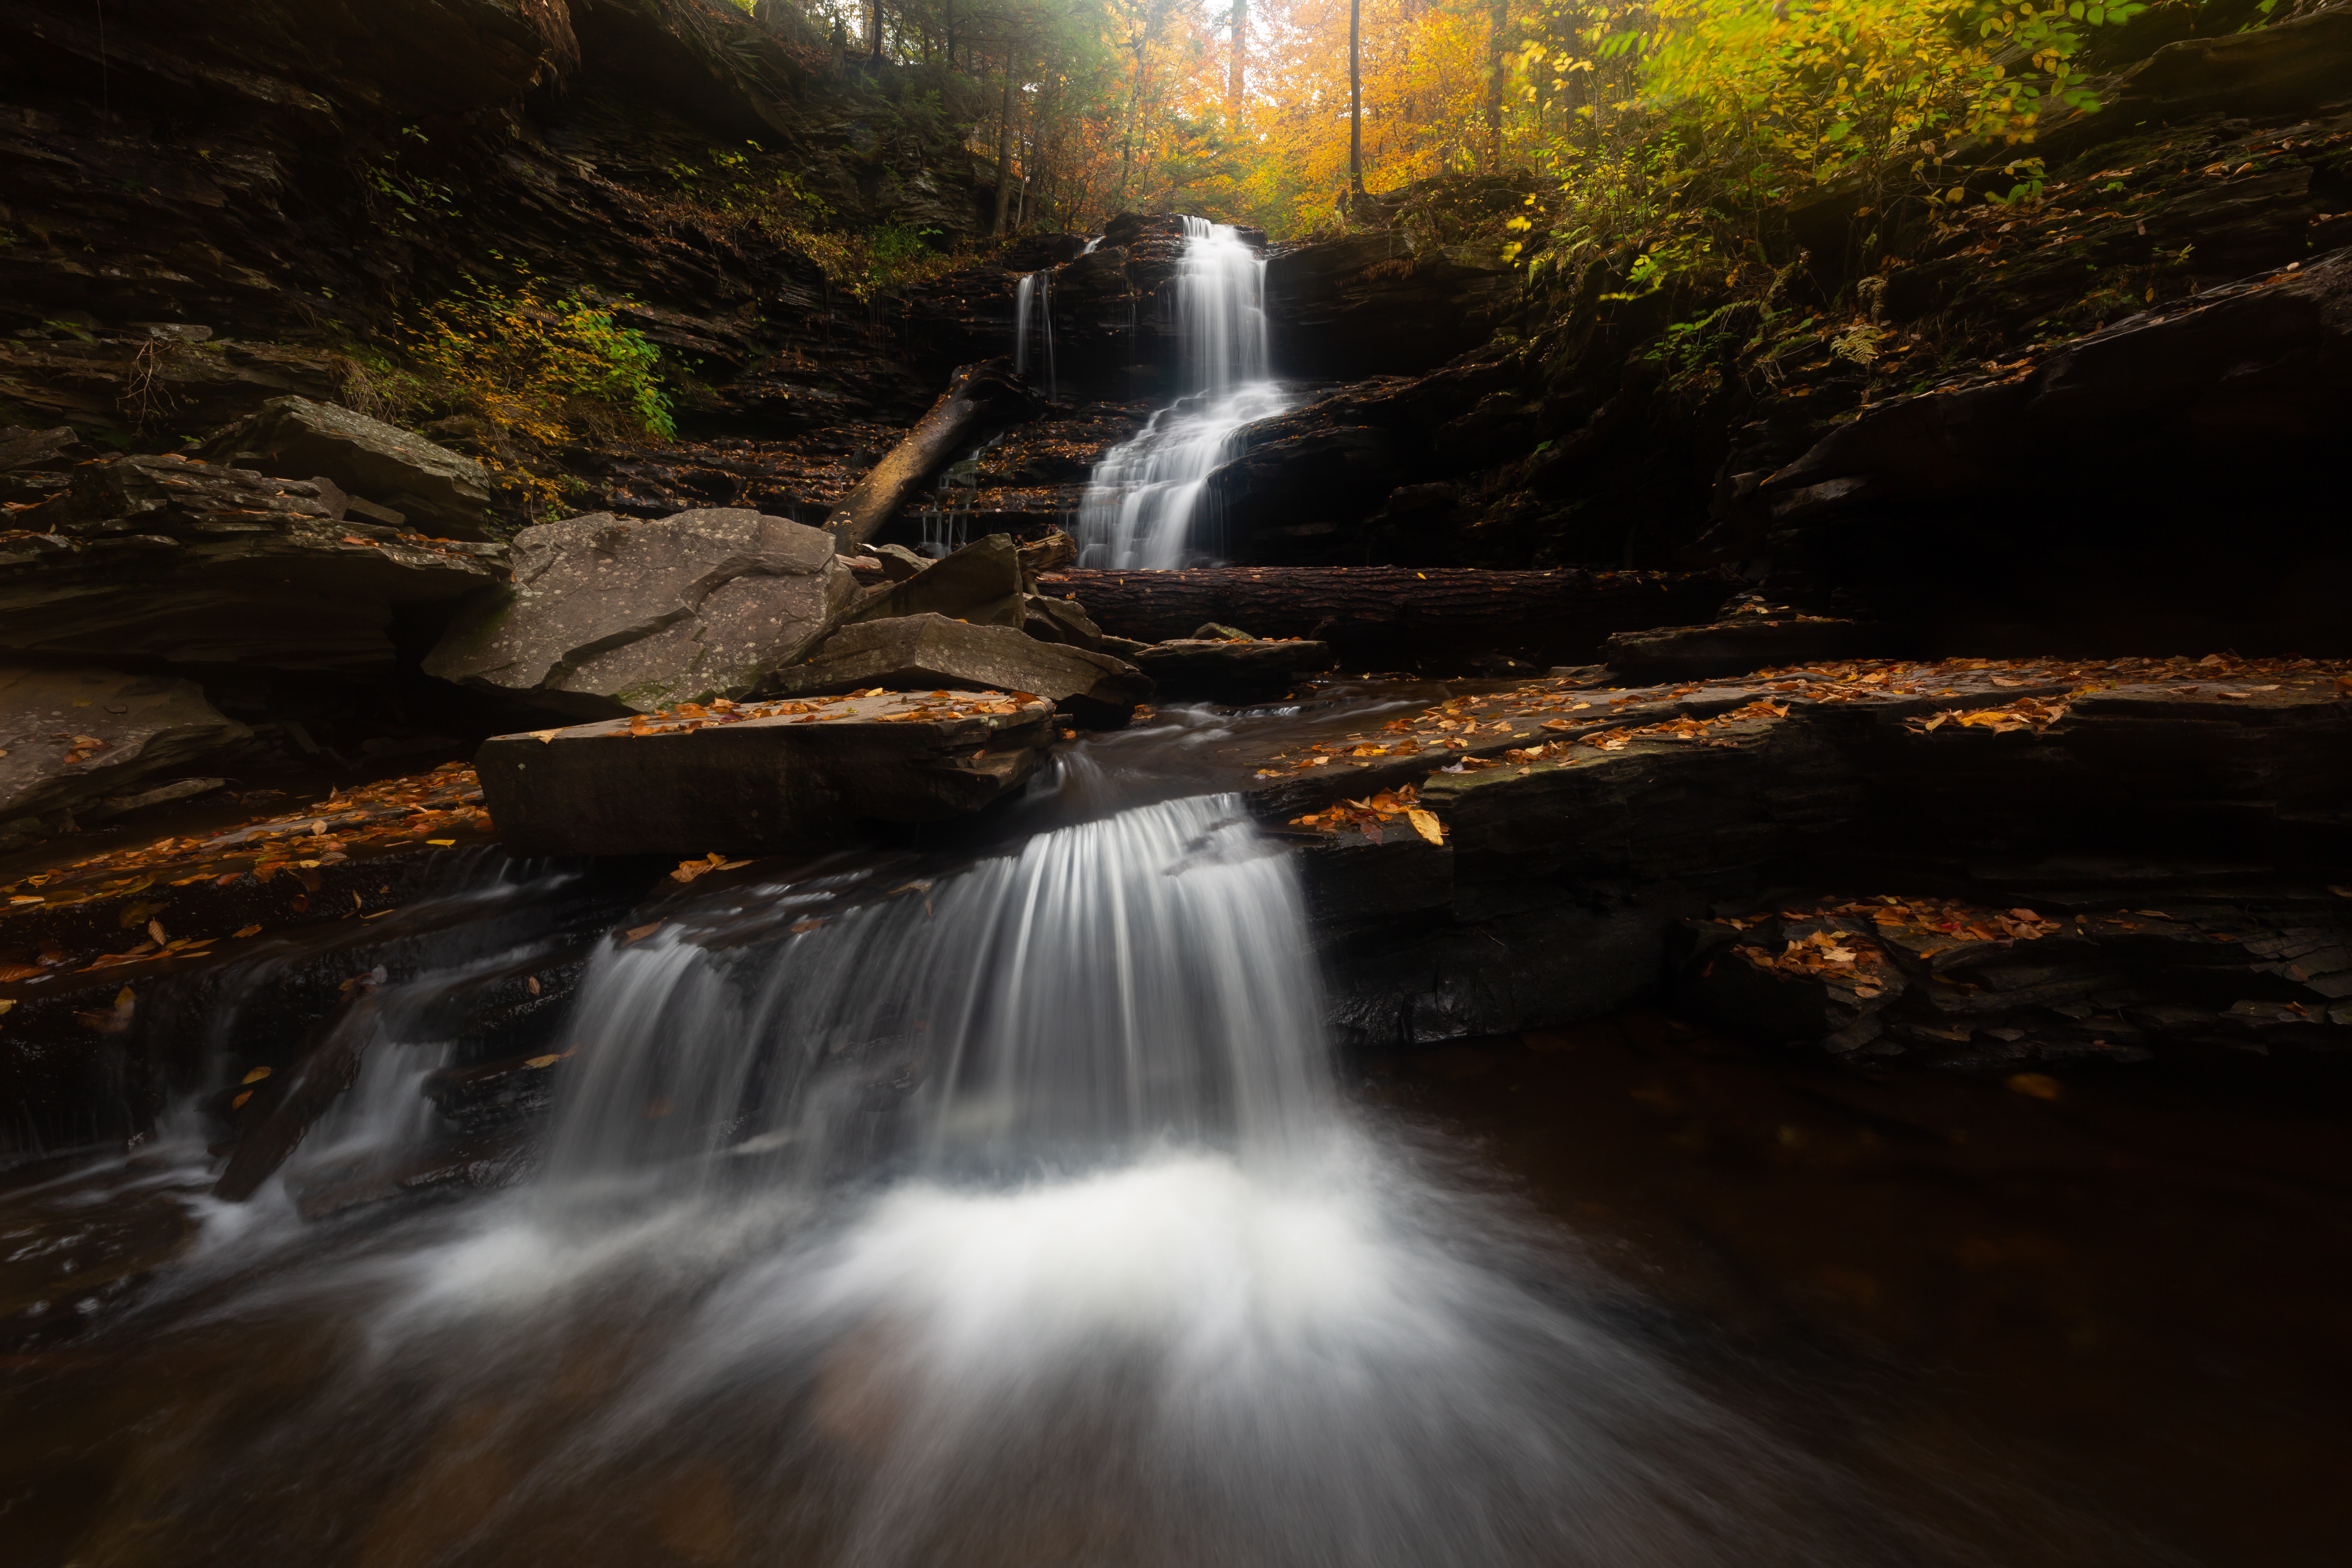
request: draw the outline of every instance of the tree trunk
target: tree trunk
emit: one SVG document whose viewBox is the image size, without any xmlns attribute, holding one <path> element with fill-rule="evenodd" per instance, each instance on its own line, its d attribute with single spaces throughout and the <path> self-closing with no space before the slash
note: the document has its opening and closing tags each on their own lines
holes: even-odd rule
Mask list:
<svg viewBox="0 0 2352 1568">
<path fill-rule="evenodd" d="M 1360 60 L 1360 16 L 1361 0 L 1350 0 L 1349 26 L 1350 142 L 1349 163 L 1350 192 L 1360 196 L 1364 192 L 1362 166 Z"/>
<path fill-rule="evenodd" d="M 1011 192 L 1011 166 L 1013 134 L 1013 110 L 1014 92 L 1013 55 L 1008 54 L 1001 111 L 998 153 L 999 172 L 996 188 L 992 235 L 1001 236 L 1005 232 Z"/>
<path fill-rule="evenodd" d="M 883 59 L 883 19 L 882 0 L 871 0 L 870 16 L 870 58 L 877 64 Z"/>
<path fill-rule="evenodd" d="M 1040 404 L 1033 392 L 1012 380 L 1010 362 L 1002 358 L 960 367 L 951 377 L 949 388 L 904 438 L 839 501 L 823 525 L 835 534 L 840 551 L 851 552 L 872 541 L 921 482 L 950 460 L 982 425 L 1010 421 Z"/>
<path fill-rule="evenodd" d="M 1508 0 L 1491 0 L 1489 38 L 1490 70 L 1486 103 L 1488 139 L 1488 163 L 1490 171 L 1499 171 L 1502 163 L 1502 122 L 1507 78 L 1505 64 L 1505 39 L 1508 23 Z"/>
<path fill-rule="evenodd" d="M 1472 569 L 1236 567 L 1159 571 L 1073 570 L 1039 578 L 1055 596 L 1073 595 L 1106 634 L 1148 642 L 1187 637 L 1206 621 L 1232 625 L 1260 637 L 1312 637 L 1330 643 L 1345 669 L 1371 670 L 1406 668 L 1424 659 L 1500 653 L 1538 667 L 1594 661 L 1602 639 L 1616 632 L 1710 622 L 1734 584 L 1715 572 L 1484 571 Z"/>
<path fill-rule="evenodd" d="M 1248 0 L 1233 0 L 1230 19 L 1232 34 L 1227 93 L 1228 130 L 1238 131 L 1242 125 L 1244 91 L 1244 71 Z"/>
</svg>

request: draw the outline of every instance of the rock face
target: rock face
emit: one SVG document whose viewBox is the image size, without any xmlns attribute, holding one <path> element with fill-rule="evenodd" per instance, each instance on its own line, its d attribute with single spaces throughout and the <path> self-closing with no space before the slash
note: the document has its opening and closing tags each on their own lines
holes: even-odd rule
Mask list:
<svg viewBox="0 0 2352 1568">
<path fill-rule="evenodd" d="M 0 533 L 0 650 L 42 655 L 360 673 L 389 668 L 395 658 L 389 628 L 400 610 L 452 603 L 499 580 L 504 546 L 422 539 L 382 525 L 341 520 L 339 501 L 308 480 L 284 480 L 170 455 L 117 457 L 77 468 L 70 490 L 16 516 L 16 531 Z"/>
<path fill-rule="evenodd" d="M 11 823 L 48 813 L 73 813 L 173 770 L 187 767 L 248 739 L 252 731 L 212 709 L 194 682 L 81 667 L 0 666 L 0 845 L 7 841 Z"/>
<path fill-rule="evenodd" d="M 948 700 L 916 694 L 774 702 L 629 724 L 615 721 L 489 740 L 476 758 L 486 801 L 513 853 L 677 856 L 804 851 L 843 846 L 877 824 L 938 823 L 981 810 L 1023 783 L 1042 760 L 1052 739 L 1053 705 L 982 692 Z"/>
<path fill-rule="evenodd" d="M 489 477 L 482 465 L 398 427 L 336 405 L 289 395 L 271 401 L 210 446 L 207 456 L 283 478 L 325 477 L 349 494 L 398 511 L 408 527 L 426 535 L 465 540 L 483 540 L 490 498 Z"/>
<path fill-rule="evenodd" d="M 1333 662 L 1329 646 L 1318 640 L 1215 639 L 1169 639 L 1134 654 L 1134 664 L 1152 679 L 1166 698 L 1202 698 L 1228 702 L 1244 702 L 1282 696 L 1305 674 L 1328 669 Z"/>
<path fill-rule="evenodd" d="M 512 586 L 486 594 L 463 613 L 423 664 L 431 676 L 511 694 L 556 710 L 601 717 L 746 694 L 774 671 L 800 658 L 833 628 L 856 598 L 856 581 L 835 557 L 833 538 L 819 530 L 748 510 L 704 509 L 650 523 L 599 512 L 524 530 L 515 537 Z"/>
<path fill-rule="evenodd" d="M 966 624 L 933 613 L 856 624 L 838 631 L 821 647 L 814 661 L 782 672 L 768 689 L 797 696 L 842 692 L 877 687 L 887 689 L 986 689 L 1035 693 L 1089 722 L 1123 723 L 1137 704 L 1152 698 L 1155 683 L 1136 667 L 1108 654 L 1036 639 L 1007 627 Z"/>
</svg>

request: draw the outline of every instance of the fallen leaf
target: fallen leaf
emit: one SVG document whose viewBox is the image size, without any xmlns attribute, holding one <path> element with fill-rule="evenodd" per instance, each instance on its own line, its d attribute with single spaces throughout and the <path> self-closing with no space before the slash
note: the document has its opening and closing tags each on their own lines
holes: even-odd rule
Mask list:
<svg viewBox="0 0 2352 1568">
<path fill-rule="evenodd" d="M 639 941 L 660 929 L 665 922 L 657 921 L 627 930 L 624 934 L 625 942 L 630 943 Z"/>
<path fill-rule="evenodd" d="M 232 933 L 233 938 L 240 939 L 249 937 L 259 933 L 262 928 L 258 923 L 245 926 Z"/>
<path fill-rule="evenodd" d="M 2020 1073 L 2011 1076 L 2006 1081 L 2007 1087 L 2016 1092 L 2044 1100 L 2054 1101 L 2063 1095 L 2063 1087 L 2057 1080 L 2048 1075 L 2037 1073 Z"/>
<path fill-rule="evenodd" d="M 1433 813 L 1423 808 L 1412 808 L 1405 813 L 1409 822 L 1420 836 L 1430 844 L 1442 847 L 1444 840 L 1443 826 Z"/>
<path fill-rule="evenodd" d="M 556 1053 L 533 1057 L 526 1059 L 523 1065 L 533 1069 L 545 1068 L 564 1058 L 570 1053 Z"/>
<path fill-rule="evenodd" d="M 241 1080 L 241 1084 L 249 1085 L 267 1079 L 272 1075 L 273 1068 L 268 1066 L 262 1066 L 254 1068 L 245 1075 Z"/>
</svg>

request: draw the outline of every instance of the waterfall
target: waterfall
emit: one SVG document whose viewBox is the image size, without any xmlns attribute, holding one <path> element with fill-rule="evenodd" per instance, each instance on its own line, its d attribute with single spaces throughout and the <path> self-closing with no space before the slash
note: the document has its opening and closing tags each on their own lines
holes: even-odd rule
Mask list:
<svg viewBox="0 0 2352 1568">
<path fill-rule="evenodd" d="M 1329 1087 L 1319 1044 L 1321 992 L 1303 943 L 1305 918 L 1289 865 L 1259 843 L 1236 799 L 1209 797 L 1143 807 L 1033 838 L 1020 854 L 989 860 L 952 879 L 879 888 L 801 888 L 788 897 L 793 922 L 781 942 L 708 952 L 683 921 L 642 942 L 608 950 L 582 998 L 581 1073 L 562 1109 L 551 1169 L 561 1177 L 674 1163 L 731 1150 L 766 1155 L 812 1183 L 888 1156 L 930 1172 L 1086 1165 L 1164 1138 L 1265 1156 L 1288 1148 L 1323 1116 Z"/>
<path fill-rule="evenodd" d="M 1043 269 L 1024 275 L 1017 286 L 1015 308 L 1015 372 L 1026 376 L 1033 360 L 1031 323 L 1034 316 L 1038 324 L 1036 359 L 1042 363 L 1047 382 L 1049 402 L 1058 399 L 1053 321 L 1052 269 Z"/>
<path fill-rule="evenodd" d="M 1141 434 L 1104 454 L 1091 479 L 1078 521 L 1082 564 L 1123 569 L 1172 568 L 1215 557 L 1216 542 L 1202 504 L 1211 474 L 1239 453 L 1238 434 L 1250 423 L 1281 413 L 1295 400 L 1270 378 L 1268 331 L 1264 305 L 1265 262 L 1232 227 L 1185 216 L 1186 242 L 1174 289 L 1183 392 L 1173 405 L 1157 412 Z"/>
</svg>

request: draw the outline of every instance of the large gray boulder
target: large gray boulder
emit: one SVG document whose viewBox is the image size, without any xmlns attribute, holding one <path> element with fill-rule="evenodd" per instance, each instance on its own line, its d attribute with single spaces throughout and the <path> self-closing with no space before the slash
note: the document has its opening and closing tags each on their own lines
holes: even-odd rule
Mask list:
<svg viewBox="0 0 2352 1568">
<path fill-rule="evenodd" d="M 685 711 L 491 738 L 475 758 L 487 805 L 509 850 L 520 854 L 753 854 L 823 849 L 854 842 L 872 825 L 943 821 L 981 810 L 1021 785 L 1043 759 L 1052 743 L 1052 705 L 1041 699 L 990 691 L 950 697 L 927 693 L 779 701 Z"/>
<path fill-rule="evenodd" d="M 77 466 L 68 490 L 16 514 L 0 539 L 0 651 L 57 659 L 245 665 L 292 670 L 373 673 L 396 664 L 390 626 L 404 610 L 454 603 L 502 579 L 504 546 L 404 536 L 391 527 L 347 519 L 334 489 L 166 454 L 111 457 Z"/>
<path fill-rule="evenodd" d="M 289 395 L 271 401 L 205 447 L 205 455 L 289 479 L 325 477 L 349 494 L 400 513 L 404 526 L 425 535 L 465 540 L 485 540 L 490 498 L 489 477 L 484 466 L 404 429 L 340 406 Z"/>
<path fill-rule="evenodd" d="M 1045 697 L 1089 723 L 1123 723 L 1137 704 L 1152 697 L 1153 682 L 1134 666 L 1108 654 L 1038 640 L 1009 627 L 972 625 L 933 613 L 845 626 L 824 643 L 813 661 L 781 672 L 765 689 L 797 696 L 868 689 L 926 690 L 935 688 L 1021 691 Z"/>
<path fill-rule="evenodd" d="M 214 710 L 194 682 L 165 677 L 128 674 L 100 668 L 0 665 L 0 847 L 41 829 L 34 818 L 81 811 L 142 783 L 217 755 L 251 737 L 247 727 Z"/>
<path fill-rule="evenodd" d="M 857 601 L 858 587 L 824 531 L 748 510 L 710 508 L 650 522 L 596 513 L 525 529 L 514 538 L 512 585 L 484 595 L 466 609 L 423 663 L 426 673 L 589 718 L 616 717 L 677 704 L 744 696 L 773 672 L 804 657 Z"/>
</svg>

